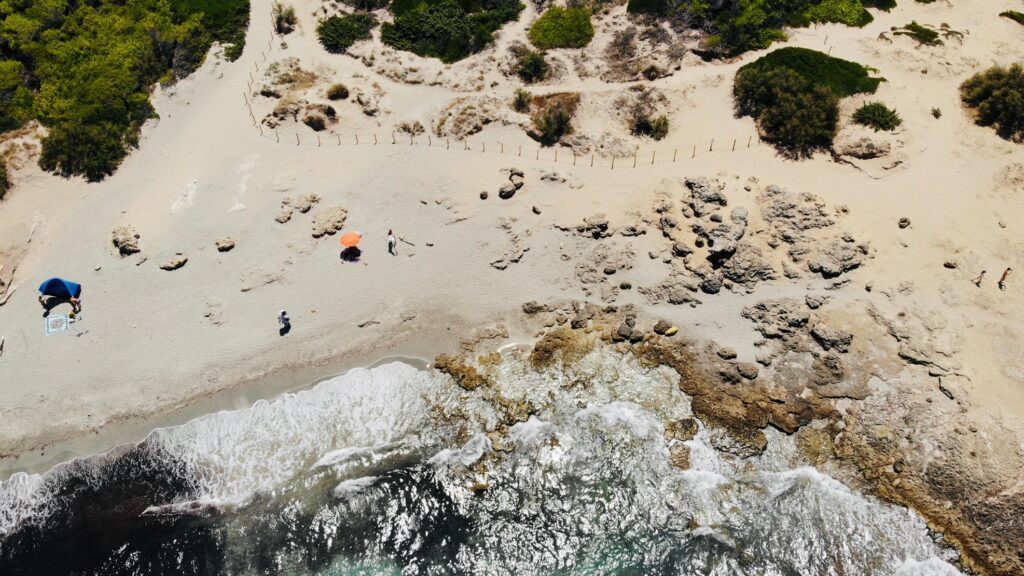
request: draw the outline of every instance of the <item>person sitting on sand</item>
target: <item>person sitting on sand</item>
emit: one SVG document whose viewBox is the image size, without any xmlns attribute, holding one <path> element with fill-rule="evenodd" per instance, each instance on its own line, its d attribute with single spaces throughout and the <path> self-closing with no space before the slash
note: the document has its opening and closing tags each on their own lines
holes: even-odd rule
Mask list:
<svg viewBox="0 0 1024 576">
<path fill-rule="evenodd" d="M 986 270 L 982 270 L 980 274 L 974 279 L 972 281 L 976 286 L 980 287 L 980 285 L 987 271 Z"/>
</svg>

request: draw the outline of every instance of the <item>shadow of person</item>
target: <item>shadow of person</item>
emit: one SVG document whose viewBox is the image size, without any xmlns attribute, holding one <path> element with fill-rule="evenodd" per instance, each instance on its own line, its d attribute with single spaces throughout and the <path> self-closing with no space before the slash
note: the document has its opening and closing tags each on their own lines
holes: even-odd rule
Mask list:
<svg viewBox="0 0 1024 576">
<path fill-rule="evenodd" d="M 291 329 L 291 325 L 290 323 L 282 325 L 279 329 L 279 335 L 283 337 L 289 333 Z"/>
<path fill-rule="evenodd" d="M 350 246 L 352 247 L 347 247 L 341 251 L 340 255 L 340 259 L 345 262 L 358 262 L 362 252 L 357 246 Z"/>
<path fill-rule="evenodd" d="M 61 297 L 47 296 L 49 297 L 44 297 L 41 303 L 44 309 L 42 316 L 47 317 L 53 309 L 65 303 L 73 306 L 70 299 L 71 298 Z"/>
</svg>

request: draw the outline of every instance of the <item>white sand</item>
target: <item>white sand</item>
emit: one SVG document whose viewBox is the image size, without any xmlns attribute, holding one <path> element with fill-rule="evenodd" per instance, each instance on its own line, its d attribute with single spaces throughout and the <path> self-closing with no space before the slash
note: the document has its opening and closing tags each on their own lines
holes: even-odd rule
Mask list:
<svg viewBox="0 0 1024 576">
<path fill-rule="evenodd" d="M 551 148 L 536 161 L 536 146 L 516 125 L 491 124 L 468 141 L 474 150 L 446 149 L 438 137 L 390 145 L 391 127 L 405 120 L 428 122 L 459 93 L 456 82 L 507 101 L 517 84 L 498 71 L 510 38 L 522 38 L 533 8 L 489 50 L 451 68 L 438 86 L 404 84 L 380 76 L 353 57 L 328 55 L 315 42 L 312 2 L 297 2 L 303 26 L 263 57 L 269 33 L 269 1 L 256 0 L 247 48 L 238 63 L 211 61 L 193 76 L 154 98 L 161 119 L 145 129 L 141 145 L 114 176 L 97 185 L 42 174 L 31 164 L 15 173 L 17 187 L 0 206 L 0 265 L 32 239 L 13 281 L 19 287 L 0 311 L 0 335 L 6 342 L 0 364 L 0 477 L 140 437 L 153 425 L 180 420 L 210 406 L 226 406 L 269 395 L 359 362 L 394 354 L 428 357 L 452 347 L 475 327 L 503 321 L 520 338 L 513 313 L 527 300 L 560 300 L 583 297 L 561 248 L 575 245 L 552 224 L 574 224 L 598 211 L 615 221 L 630 211 L 646 212 L 661 178 L 721 174 L 815 193 L 850 210 L 842 225 L 878 251 L 837 300 L 866 298 L 893 315 L 903 308 L 928 312 L 970 381 L 970 409 L 1019 425 L 1024 407 L 1024 340 L 1021 333 L 1024 278 L 1012 275 L 1006 293 L 994 288 L 1003 267 L 1024 268 L 1020 217 L 1024 212 L 1024 184 L 998 185 L 1006 166 L 1024 161 L 1024 150 L 973 124 L 959 105 L 957 87 L 967 76 L 994 63 L 1009 63 L 1024 56 L 1020 25 L 1000 17 L 992 5 L 907 2 L 862 30 L 830 25 L 795 31 L 789 44 L 819 49 L 876 67 L 887 80 L 874 98 L 894 106 L 905 120 L 896 137 L 903 165 L 884 171 L 880 160 L 863 171 L 822 156 L 803 162 L 784 161 L 767 145 L 745 147 L 754 125 L 731 114 L 731 80 L 737 66 L 760 55 L 748 54 L 740 62 L 704 64 L 689 56 L 675 75 L 652 83 L 669 96 L 673 131 L 661 143 L 632 139 L 615 116 L 614 96 L 623 88 L 572 72 L 534 92 L 570 90 L 585 93 L 577 131 L 597 136 L 608 130 L 640 147 L 636 169 L 631 158 L 596 158 L 597 167 L 561 148 L 557 168 L 583 187 L 539 182 L 539 169 L 555 169 Z M 323 76 L 317 90 L 336 80 L 367 89 L 379 82 L 388 112 L 367 118 L 353 102 L 337 104 L 342 147 L 324 132 L 319 149 L 313 132 L 299 124 L 259 136 L 242 98 L 251 72 L 287 55 Z M 779 295 L 802 296 L 809 281 L 782 280 L 751 295 L 709 295 L 699 308 L 663 306 L 654 311 L 697 335 L 723 339 L 748 350 L 755 334 L 738 312 L 745 304 Z M 84 315 L 69 333 L 46 337 L 34 287 L 55 274 L 84 284 Z M 337 236 L 314 240 L 309 233 L 312 216 L 322 206 L 348 208 L 347 228 L 364 232 L 365 265 L 339 263 Z M 969 34 L 938 48 L 915 48 L 912 39 L 877 40 L 879 33 L 911 21 L 948 24 Z M 133 224 L 147 262 L 116 256 L 109 240 L 112 227 Z M 282 198 L 310 192 L 323 196 L 320 205 L 284 224 L 275 222 Z M 498 200 L 502 166 L 524 168 L 528 184 L 513 200 Z M 530 251 L 504 271 L 490 266 L 511 246 L 511 234 L 497 227 L 505 218 Z M 643 244 L 656 241 L 650 235 L 638 241 L 635 278 L 653 277 Z M 428 84 L 441 65 L 403 54 Z M 385 234 L 390 227 L 416 247 L 400 243 L 398 258 L 386 254 Z M 157 267 L 178 251 L 188 255 L 186 267 L 169 273 Z M 279 337 L 275 316 L 284 307 L 292 314 L 293 332 Z M 374 43 L 355 49 L 385 62 L 398 57 Z M 233 251 L 219 254 L 213 243 L 228 235 L 238 243 Z M 729 201 L 752 207 L 758 187 Z M 254 98 L 257 118 L 271 110 L 273 101 Z M 982 290 L 969 282 L 982 268 L 989 270 Z M 617 301 L 645 305 L 634 290 Z M 896 225 L 904 215 L 914 223 L 904 231 Z M 931 107 L 941 107 L 942 119 L 931 118 Z M 947 259 L 959 262 L 956 270 L 942 268 Z"/>
</svg>

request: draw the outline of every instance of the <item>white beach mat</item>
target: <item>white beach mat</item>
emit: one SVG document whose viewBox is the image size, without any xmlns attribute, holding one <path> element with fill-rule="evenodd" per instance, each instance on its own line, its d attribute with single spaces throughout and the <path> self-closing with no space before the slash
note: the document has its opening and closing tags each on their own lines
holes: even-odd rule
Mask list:
<svg viewBox="0 0 1024 576">
<path fill-rule="evenodd" d="M 64 314 L 54 315 L 45 317 L 45 333 L 47 336 L 68 330 L 70 325 L 70 321 L 68 316 Z"/>
</svg>

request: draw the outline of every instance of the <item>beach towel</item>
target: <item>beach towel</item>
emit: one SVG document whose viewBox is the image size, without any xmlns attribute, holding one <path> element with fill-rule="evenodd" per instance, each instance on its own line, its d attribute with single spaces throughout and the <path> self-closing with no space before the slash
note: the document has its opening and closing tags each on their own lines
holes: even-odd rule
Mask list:
<svg viewBox="0 0 1024 576">
<path fill-rule="evenodd" d="M 68 330 L 70 325 L 70 321 L 68 316 L 64 314 L 57 315 L 53 315 L 45 317 L 45 333 L 47 336 Z"/>
</svg>

